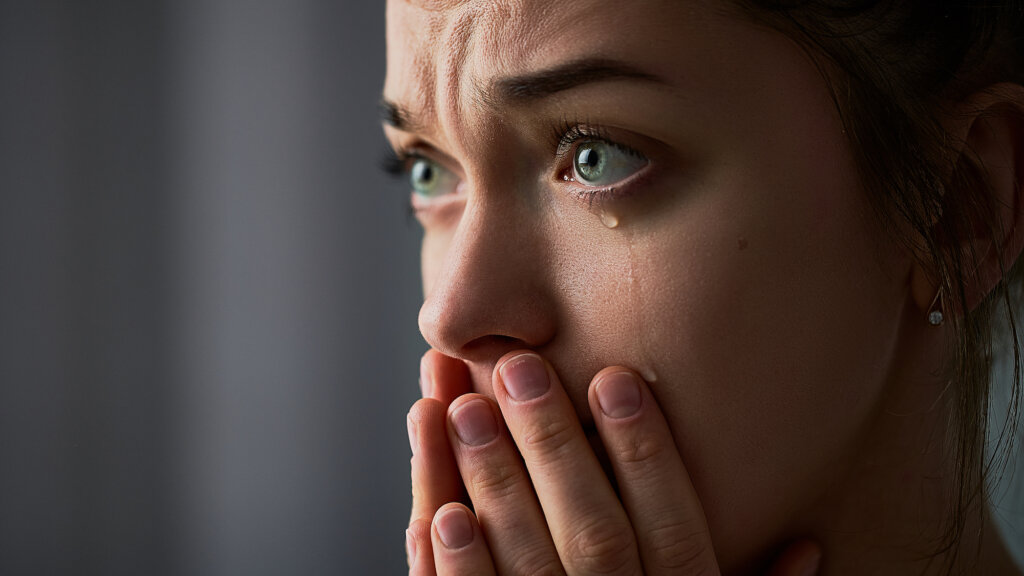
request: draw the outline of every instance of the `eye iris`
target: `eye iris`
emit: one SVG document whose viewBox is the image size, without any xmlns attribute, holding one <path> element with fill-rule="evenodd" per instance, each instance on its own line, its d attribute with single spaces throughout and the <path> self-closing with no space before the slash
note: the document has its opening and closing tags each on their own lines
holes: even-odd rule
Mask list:
<svg viewBox="0 0 1024 576">
<path fill-rule="evenodd" d="M 599 144 L 593 143 L 581 146 L 577 152 L 575 164 L 575 169 L 579 178 L 586 181 L 595 181 L 600 179 L 604 171 L 606 163 L 606 156 L 600 148 Z"/>
<path fill-rule="evenodd" d="M 411 183 L 414 190 L 419 194 L 430 195 L 435 187 L 438 177 L 437 171 L 431 162 L 424 160 L 417 160 L 413 166 L 411 172 Z"/>
</svg>

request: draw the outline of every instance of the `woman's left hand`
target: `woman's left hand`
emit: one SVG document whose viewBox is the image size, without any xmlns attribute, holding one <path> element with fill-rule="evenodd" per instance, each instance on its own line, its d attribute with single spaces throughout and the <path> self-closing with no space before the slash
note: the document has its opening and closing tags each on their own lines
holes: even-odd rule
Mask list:
<svg viewBox="0 0 1024 576">
<path fill-rule="evenodd" d="M 594 454 L 573 407 L 550 365 L 533 352 L 516 352 L 501 358 L 492 378 L 497 403 L 480 394 L 465 394 L 452 401 L 447 412 L 447 436 L 475 514 L 458 501 L 438 506 L 429 528 L 430 545 L 418 541 L 411 559 L 411 574 L 430 576 L 437 574 L 714 574 L 720 573 L 704 514 L 666 422 L 645 382 L 635 373 L 622 367 L 605 368 L 593 378 L 588 394 L 590 408 L 620 489 L 617 495 Z M 820 553 L 811 545 L 804 542 L 785 551 L 771 572 L 779 575 L 814 573 Z M 420 541 L 426 538 L 424 525 L 418 528 Z"/>
</svg>

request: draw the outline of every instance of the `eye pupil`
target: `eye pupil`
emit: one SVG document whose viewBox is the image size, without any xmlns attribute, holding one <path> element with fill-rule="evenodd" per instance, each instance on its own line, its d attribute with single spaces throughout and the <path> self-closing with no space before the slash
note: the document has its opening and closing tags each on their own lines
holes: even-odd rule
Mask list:
<svg viewBox="0 0 1024 576">
<path fill-rule="evenodd" d="M 432 183 L 436 176 L 435 170 L 432 164 L 428 161 L 420 160 L 415 163 L 412 170 L 412 183 L 415 188 L 422 188 L 429 187 Z"/>
<path fill-rule="evenodd" d="M 576 159 L 576 169 L 579 176 L 586 180 L 595 180 L 599 178 L 604 167 L 604 159 L 596 144 L 588 144 L 579 148 Z"/>
<path fill-rule="evenodd" d="M 593 148 L 586 148 L 581 151 L 579 162 L 582 166 L 594 168 L 598 163 L 598 154 Z"/>
</svg>

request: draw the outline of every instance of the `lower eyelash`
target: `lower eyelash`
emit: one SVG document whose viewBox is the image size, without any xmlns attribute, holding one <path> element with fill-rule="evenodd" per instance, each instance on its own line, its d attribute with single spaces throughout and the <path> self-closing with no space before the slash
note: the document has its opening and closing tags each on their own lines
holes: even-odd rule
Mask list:
<svg viewBox="0 0 1024 576">
<path fill-rule="evenodd" d="M 593 209 L 595 205 L 599 208 L 603 207 L 607 202 L 611 200 L 616 196 L 616 192 L 614 188 L 610 188 L 590 190 L 574 187 L 570 192 L 579 200 L 587 203 L 588 209 Z"/>
</svg>

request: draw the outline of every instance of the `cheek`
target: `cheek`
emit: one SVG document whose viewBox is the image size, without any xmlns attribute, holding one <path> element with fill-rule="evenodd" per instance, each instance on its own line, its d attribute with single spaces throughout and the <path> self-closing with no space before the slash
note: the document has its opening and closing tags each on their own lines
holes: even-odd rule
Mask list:
<svg viewBox="0 0 1024 576">
<path fill-rule="evenodd" d="M 637 333 L 643 334 L 645 352 L 660 377 L 654 388 L 697 486 L 717 542 L 724 542 L 723 557 L 735 557 L 766 541 L 820 490 L 835 467 L 855 447 L 856 435 L 881 391 L 903 301 L 894 263 L 881 263 L 873 247 L 883 233 L 873 222 L 860 192 L 835 183 L 816 187 L 812 176 L 805 183 L 775 182 L 770 174 L 759 173 L 713 184 L 715 192 L 672 213 L 672 221 L 634 243 L 634 289 L 645 304 L 635 317 Z"/>
</svg>

